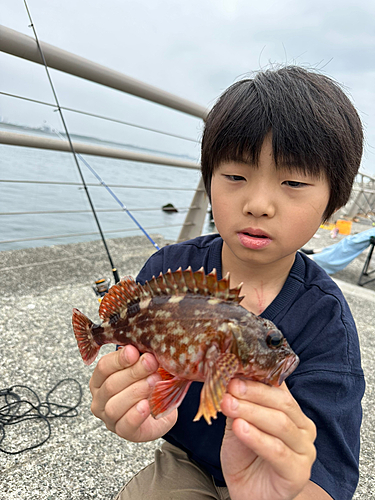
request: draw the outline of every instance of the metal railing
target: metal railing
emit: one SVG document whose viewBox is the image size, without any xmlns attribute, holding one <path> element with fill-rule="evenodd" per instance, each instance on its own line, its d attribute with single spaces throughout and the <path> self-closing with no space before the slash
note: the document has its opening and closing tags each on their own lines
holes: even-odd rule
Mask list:
<svg viewBox="0 0 375 500">
<path fill-rule="evenodd" d="M 363 173 L 359 173 L 353 186 L 353 187 L 350 199 L 347 205 L 343 208 L 341 214 L 349 218 L 352 218 L 358 215 L 366 217 L 375 222 L 375 178 Z"/>
<path fill-rule="evenodd" d="M 207 114 L 207 108 L 138 80 L 74 54 L 41 41 L 40 44 L 48 67 L 53 68 L 78 77 L 154 102 L 205 120 Z M 0 26 L 0 50 L 7 53 L 39 64 L 43 64 L 35 39 L 4 26 Z"/>
<path fill-rule="evenodd" d="M 39 42 L 49 67 L 122 92 L 133 95 L 204 120 L 208 114 L 206 108 L 88 60 L 43 42 Z M 95 157 L 112 158 L 155 165 L 162 165 L 177 168 L 199 170 L 199 165 L 195 162 L 175 157 L 129 151 L 121 147 L 114 147 L 73 141 L 74 151 L 79 154 L 90 155 Z M 169 187 L 114 184 L 108 185 L 119 188 L 185 191 L 189 189 L 195 192 L 189 208 L 184 206 L 179 208 L 188 212 L 176 241 L 182 241 L 201 234 L 207 211 L 208 201 L 201 178 L 196 189 L 183 187 Z M 338 215 L 350 218 L 360 215 L 375 221 L 375 178 L 363 173 L 358 173 L 349 203 L 339 211 Z M 31 61 L 38 64 L 43 64 L 35 39 L 0 25 L 0 51 Z M 0 131 L 0 143 L 11 146 L 18 146 L 65 152 L 71 152 L 68 141 L 55 138 L 16 133 L 8 131 Z M 196 140 L 179 134 L 167 132 L 93 113 L 61 106 L 64 110 L 121 124 L 189 141 Z M 0 216 L 64 214 L 80 214 L 89 213 L 89 210 L 15 210 L 11 212 L 1 212 Z M 68 238 L 76 236 L 99 234 L 95 232 L 83 232 L 78 234 L 44 235 L 37 235 L 33 238 L 13 238 L 1 241 L 0 243 L 7 243 L 55 238 Z M 79 183 L 44 180 L 32 180 L 0 179 L 0 184 L 9 183 L 30 183 L 72 186 L 83 186 Z M 0 92 L 7 97 L 29 101 L 45 106 L 56 108 L 54 104 L 4 92 Z M 128 210 L 141 212 L 160 210 L 160 207 L 137 207 Z M 126 232 L 131 229 L 112 229 L 104 233 Z M 97 212 L 118 212 L 122 209 L 101 209 Z M 148 230 L 160 229 L 164 227 L 159 225 L 146 228 Z M 88 183 L 88 187 L 98 187 L 99 183 Z M 174 223 L 167 226 L 173 227 Z"/>
<path fill-rule="evenodd" d="M 47 66 L 98 84 L 130 94 L 204 120 L 207 114 L 206 108 L 113 70 L 43 42 L 40 43 Z M 149 164 L 199 170 L 199 165 L 194 162 L 170 156 L 164 156 L 131 151 L 121 148 L 72 141 L 76 153 L 98 157 L 113 158 Z M 0 25 L 0 51 L 31 61 L 38 64 L 43 64 L 35 39 L 11 29 Z M 195 192 L 190 207 L 179 207 L 180 210 L 188 210 L 177 241 L 182 241 L 201 234 L 207 211 L 208 201 L 201 179 L 196 190 L 190 189 Z M 71 152 L 68 141 L 46 137 L 4 131 L 0 131 L 0 144 L 58 151 Z M 178 134 L 158 130 L 125 121 L 113 119 L 109 117 L 61 106 L 65 110 L 126 125 L 185 140 L 193 141 L 195 140 Z M 0 216 L 13 215 L 45 215 L 54 213 L 65 214 L 89 213 L 89 210 L 37 210 L 31 211 L 15 210 L 11 212 L 1 212 Z M 1 179 L 0 183 L 31 183 L 72 186 L 83 184 L 68 182 L 31 180 Z M 122 188 L 156 190 L 164 189 L 185 191 L 191 188 L 181 187 L 170 187 L 112 184 L 112 186 Z M 50 236 L 35 236 L 35 238 L 16 238 L 0 241 L 9 243 L 14 242 L 38 240 L 61 237 L 66 238 L 73 237 L 78 234 L 65 234 Z M 53 104 L 3 92 L 5 96 L 21 99 L 56 108 Z M 160 207 L 138 208 L 128 209 L 134 211 L 149 211 L 160 210 Z M 116 212 L 122 209 L 99 209 L 98 212 Z M 112 230 L 103 232 L 113 233 L 127 231 L 127 229 Z M 148 230 L 163 228 L 159 225 L 148 228 Z M 79 235 L 98 234 L 95 232 L 86 232 Z M 87 185 L 91 187 L 101 185 L 89 183 Z M 172 223 L 167 227 L 173 227 Z"/>
</svg>

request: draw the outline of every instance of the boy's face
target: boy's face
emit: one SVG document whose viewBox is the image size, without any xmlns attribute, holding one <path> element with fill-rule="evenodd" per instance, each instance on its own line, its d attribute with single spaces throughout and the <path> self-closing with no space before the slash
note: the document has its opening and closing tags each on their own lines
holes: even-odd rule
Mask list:
<svg viewBox="0 0 375 500">
<path fill-rule="evenodd" d="M 271 137 L 269 135 L 264 141 L 257 166 L 236 162 L 223 162 L 212 176 L 211 195 L 213 213 L 216 226 L 224 241 L 226 255 L 230 255 L 237 263 L 278 264 L 292 265 L 296 251 L 304 245 L 314 234 L 321 223 L 324 212 L 329 200 L 330 192 L 327 179 L 307 176 L 289 169 L 276 168 L 272 153 Z"/>
</svg>

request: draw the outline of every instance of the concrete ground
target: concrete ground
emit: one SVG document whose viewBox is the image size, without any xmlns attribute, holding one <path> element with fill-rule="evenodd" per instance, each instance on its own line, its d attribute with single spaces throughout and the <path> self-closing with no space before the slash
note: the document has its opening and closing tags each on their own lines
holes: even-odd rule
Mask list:
<svg viewBox="0 0 375 500">
<path fill-rule="evenodd" d="M 71 311 L 73 306 L 80 309 L 93 319 L 97 319 L 98 302 L 91 288 L 96 278 L 113 277 L 100 241 L 70 245 L 65 245 L 0 253 L 0 271 L 2 290 L 0 301 L 0 407 L 5 403 L 1 391 L 8 388 L 36 402 L 35 396 L 15 385 L 26 385 L 36 392 L 41 401 L 45 401 L 47 393 L 60 381 L 67 378 L 78 381 L 82 389 L 82 400 L 78 408 L 78 415 L 72 418 L 57 418 L 50 421 L 52 435 L 42 446 L 14 455 L 0 451 L 0 500 L 71 500 L 112 499 L 126 481 L 153 459 L 153 453 L 159 442 L 140 444 L 126 442 L 108 431 L 103 424 L 91 414 L 88 384 L 93 368 L 84 365 L 78 353 L 71 327 Z M 351 307 L 359 330 L 367 388 L 363 403 L 364 417 L 362 432 L 361 475 L 355 499 L 375 499 L 375 418 L 373 407 L 375 392 L 375 281 L 365 287 L 355 286 L 367 252 L 334 277 L 342 289 Z M 109 248 L 120 275 L 129 274 L 135 276 L 143 263 L 155 250 L 143 236 L 108 241 Z M 43 421 L 30 420 L 25 423 L 6 427 L 6 435 L 0 446 L 1 450 L 14 451 L 37 444 L 47 436 L 47 424 Z M 79 395 L 77 383 L 69 379 L 49 397 L 50 401 L 72 406 L 77 403 Z M 317 234 L 321 237 L 312 239 L 307 247 L 314 248 L 335 243 L 340 239 L 332 240 L 327 230 L 320 229 Z M 112 350 L 113 346 L 104 346 L 102 353 Z M 353 227 L 353 233 L 369 227 Z M 161 246 L 167 242 L 156 237 L 157 243 Z"/>
</svg>

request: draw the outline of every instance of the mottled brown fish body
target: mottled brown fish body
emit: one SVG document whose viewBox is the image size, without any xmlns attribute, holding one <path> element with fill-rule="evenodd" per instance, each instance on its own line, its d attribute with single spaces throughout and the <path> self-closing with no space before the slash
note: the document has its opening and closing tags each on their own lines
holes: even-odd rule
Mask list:
<svg viewBox="0 0 375 500">
<path fill-rule="evenodd" d="M 286 340 L 274 324 L 249 312 L 240 305 L 240 287 L 230 290 L 228 276 L 218 282 L 215 271 L 206 276 L 201 270 L 194 273 L 189 269 L 184 271 L 169 272 L 141 286 L 128 277 L 112 287 L 104 297 L 99 309 L 99 314 L 103 321 L 101 325 L 95 325 L 75 308 L 73 315 L 73 328 L 83 360 L 88 365 L 94 360 L 101 346 L 106 343 L 125 345 L 132 344 L 142 352 L 152 352 L 158 360 L 163 381 L 157 383 L 150 400 L 151 411 L 157 419 L 179 405 L 193 380 L 205 381 L 201 395 L 201 403 L 196 419 L 203 415 L 208 424 L 220 409 L 220 403 L 231 377 L 241 376 L 273 385 L 279 385 L 298 365 L 298 357 L 293 353 Z"/>
<path fill-rule="evenodd" d="M 163 368 L 172 374 L 186 377 L 192 380 L 199 380 L 204 381 L 204 361 L 207 350 L 214 345 L 219 352 L 223 353 L 233 348 L 236 352 L 236 342 L 228 324 L 234 320 L 227 319 L 247 311 L 235 304 L 226 302 L 220 299 L 194 295 L 188 292 L 184 295 L 168 297 L 168 296 L 155 297 L 145 305 L 141 301 L 139 311 L 133 316 L 123 318 L 112 324 L 104 323 L 96 331 L 92 330 L 93 338 L 98 344 L 115 343 L 122 346 L 132 344 L 142 352 L 149 352 L 153 353 Z"/>
</svg>

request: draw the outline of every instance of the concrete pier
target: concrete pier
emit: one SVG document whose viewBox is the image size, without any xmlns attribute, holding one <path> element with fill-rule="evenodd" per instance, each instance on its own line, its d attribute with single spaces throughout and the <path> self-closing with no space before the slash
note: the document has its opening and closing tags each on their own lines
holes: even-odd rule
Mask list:
<svg viewBox="0 0 375 500">
<path fill-rule="evenodd" d="M 94 320 L 98 318 L 98 303 L 90 285 L 97 279 L 103 277 L 113 277 L 101 241 L 93 242 L 5 252 L 0 252 L 0 272 L 2 287 L 0 302 L 0 390 L 18 385 L 26 385 L 36 392 L 41 401 L 45 401 L 46 395 L 58 382 L 66 378 L 73 378 L 81 384 L 83 393 L 77 416 L 70 418 L 56 418 L 50 421 L 52 435 L 42 446 L 19 454 L 11 455 L 0 451 L 0 500 L 72 500 L 111 499 L 132 476 L 153 459 L 153 453 L 159 442 L 136 444 L 124 441 L 107 430 L 102 422 L 95 418 L 90 411 L 91 400 L 88 385 L 93 368 L 84 365 L 79 355 L 71 326 L 71 309 L 77 307 Z M 361 467 L 360 483 L 354 498 L 364 500 L 375 499 L 375 413 L 373 408 L 375 392 L 375 281 L 364 288 L 355 286 L 366 255 L 365 251 L 355 262 L 333 277 L 342 289 L 352 310 L 359 331 L 367 389 L 363 403 L 364 417 L 362 432 Z M 121 276 L 127 274 L 135 276 L 144 262 L 155 250 L 145 237 L 141 236 L 108 241 L 110 251 Z M 18 426 L 6 426 L 6 437 L 0 447 L 9 451 L 15 451 L 37 443 L 46 437 L 48 430 L 44 421 L 31 420 Z M 52 401 L 74 406 L 79 394 L 75 382 L 67 382 L 49 397 Z M 317 232 L 320 239 L 313 239 L 307 247 L 314 248 L 334 243 L 340 239 L 330 240 L 328 231 L 321 229 Z M 167 243 L 160 237 L 154 236 L 160 247 Z M 114 346 L 105 346 L 100 353 L 112 351 Z"/>
</svg>

